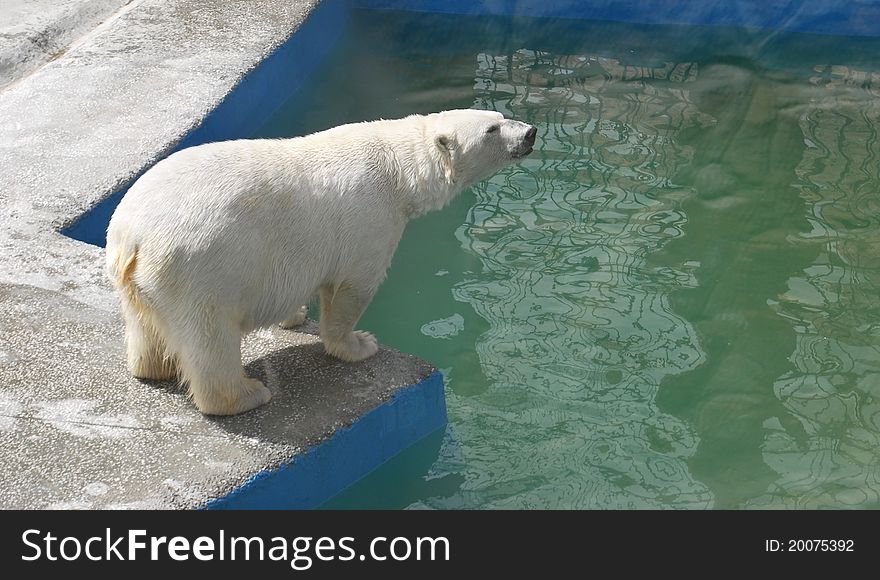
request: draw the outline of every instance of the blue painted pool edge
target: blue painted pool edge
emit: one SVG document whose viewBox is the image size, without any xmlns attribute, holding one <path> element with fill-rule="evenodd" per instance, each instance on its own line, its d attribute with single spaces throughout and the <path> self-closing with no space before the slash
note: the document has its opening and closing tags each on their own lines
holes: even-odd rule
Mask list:
<svg viewBox="0 0 880 580">
<path fill-rule="evenodd" d="M 271 54 L 253 68 L 214 110 L 207 115 L 199 126 L 185 136 L 178 144 L 175 150 L 210 142 L 250 137 L 261 126 L 267 121 L 276 110 L 307 82 L 310 76 L 341 37 L 351 14 L 351 0 L 322 0 L 297 30 Z"/>
<path fill-rule="evenodd" d="M 429 12 L 465 15 L 484 15 L 601 20 L 646 24 L 676 24 L 744 27 L 830 35 L 880 37 L 880 0 L 593 0 L 355 0 L 357 7 L 372 10 L 391 10 Z"/>
<path fill-rule="evenodd" d="M 259 472 L 225 496 L 213 499 L 205 504 L 204 509 L 310 509 L 318 507 L 408 447 L 446 425 L 447 414 L 442 373 L 435 371 L 417 384 L 401 388 L 393 396 L 359 418 L 349 426 L 338 430 L 329 438 L 297 455 L 276 469 Z"/>
</svg>

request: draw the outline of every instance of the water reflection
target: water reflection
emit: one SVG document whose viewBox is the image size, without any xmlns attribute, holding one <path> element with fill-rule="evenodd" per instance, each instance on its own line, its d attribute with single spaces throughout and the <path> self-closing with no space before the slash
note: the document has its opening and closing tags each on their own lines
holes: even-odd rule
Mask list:
<svg viewBox="0 0 880 580">
<path fill-rule="evenodd" d="M 267 125 L 264 136 L 290 136 L 350 121 L 472 106 L 497 110 L 539 126 L 539 151 L 408 228 L 385 282 L 361 322 L 385 343 L 435 362 L 446 374 L 450 424 L 443 439 L 401 456 L 346 493 L 333 507 L 753 507 L 880 506 L 878 376 L 879 267 L 878 82 L 869 55 L 878 53 L 876 41 L 775 34 L 772 39 L 739 30 L 554 22 L 391 15 L 383 12 L 357 24 L 350 44 Z M 859 67 L 813 66 L 824 53 Z"/>
<path fill-rule="evenodd" d="M 676 143 L 676 132 L 712 123 L 689 102 L 687 87 L 698 74 L 694 63 L 670 63 L 658 68 L 627 68 L 614 59 L 519 50 L 508 55 L 478 54 L 475 85 L 476 107 L 492 109 L 539 126 L 539 153 L 475 188 L 476 201 L 457 235 L 463 247 L 480 258 L 483 271 L 456 284 L 455 298 L 469 304 L 490 325 L 475 347 L 489 386 L 483 395 L 449 402 L 461 448 L 447 467 L 441 457 L 434 471 L 465 470 L 461 496 L 430 502 L 444 507 L 457 505 L 551 507 L 706 507 L 712 504 L 711 494 L 688 474 L 686 459 L 696 451 L 697 439 L 685 422 L 657 410 L 653 400 L 662 379 L 699 365 L 704 358 L 692 326 L 668 307 L 668 288 L 694 284 L 688 266 L 655 268 L 646 264 L 646 256 L 682 234 L 686 219 L 677 202 L 692 193 L 671 178 L 691 158 L 693 151 Z"/>
<path fill-rule="evenodd" d="M 880 505 L 880 330 L 878 323 L 880 251 L 880 137 L 877 129 L 880 118 L 880 75 L 841 66 L 817 66 L 810 82 L 816 89 L 799 119 L 805 145 L 796 172 L 796 185 L 805 203 L 810 229 L 797 237 L 796 242 L 817 248 L 818 258 L 788 281 L 788 290 L 770 306 L 791 325 L 797 336 L 790 369 L 776 379 L 773 390 L 788 412 L 798 419 L 797 429 L 788 429 L 777 421 L 769 420 L 763 451 L 766 462 L 779 475 L 767 491 L 749 504 L 794 507 L 867 507 Z"/>
</svg>

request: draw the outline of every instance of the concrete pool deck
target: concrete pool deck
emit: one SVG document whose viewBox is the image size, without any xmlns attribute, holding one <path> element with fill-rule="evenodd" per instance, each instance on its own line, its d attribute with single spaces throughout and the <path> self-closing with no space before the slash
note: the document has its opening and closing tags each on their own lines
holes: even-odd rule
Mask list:
<svg viewBox="0 0 880 580">
<path fill-rule="evenodd" d="M 142 384 L 125 372 L 122 326 L 115 299 L 103 273 L 103 249 L 65 237 L 58 231 L 172 150 L 266 57 L 286 42 L 319 4 L 308 0 L 237 2 L 194 0 L 133 0 L 86 33 L 60 56 L 35 71 L 21 73 L 0 92 L 0 303 L 0 508 L 159 508 L 317 506 L 343 482 L 331 474 L 314 472 L 306 494 L 291 498 L 240 499 L 243 482 L 266 481 L 266 474 L 289 472 L 308 447 L 339 440 L 357 424 L 365 424 L 368 452 L 342 470 L 355 479 L 399 451 L 402 445 L 443 426 L 442 381 L 431 365 L 413 357 L 386 349 L 365 363 L 350 365 L 325 356 L 311 324 L 298 333 L 273 328 L 247 337 L 243 351 L 248 371 L 264 380 L 275 395 L 271 404 L 235 418 L 202 417 L 175 384 Z M 311 469 L 328 469 L 313 460 Z"/>
<path fill-rule="evenodd" d="M 63 53 L 72 43 L 132 0 L 5 0 L 0 6 L 0 89 L 28 75 L 40 66 Z"/>
</svg>

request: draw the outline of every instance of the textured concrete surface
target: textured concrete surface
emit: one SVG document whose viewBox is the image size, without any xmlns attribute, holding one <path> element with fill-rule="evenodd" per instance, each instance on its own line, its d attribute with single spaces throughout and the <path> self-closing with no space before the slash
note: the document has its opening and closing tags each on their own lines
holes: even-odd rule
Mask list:
<svg viewBox="0 0 880 580">
<path fill-rule="evenodd" d="M 244 347 L 249 370 L 264 380 L 275 395 L 270 405 L 236 418 L 203 418 L 172 384 L 151 385 L 129 378 L 124 368 L 122 325 L 113 295 L 103 275 L 103 250 L 62 236 L 56 231 L 162 156 L 220 102 L 248 71 L 294 32 L 315 5 L 314 1 L 135 0 L 55 60 L 0 91 L 0 320 L 0 508 L 85 507 L 197 507 L 235 487 L 256 471 L 273 467 L 352 420 L 403 385 L 416 383 L 432 371 L 427 363 L 386 349 L 366 363 L 351 365 L 326 357 L 314 335 L 277 330 L 252 334 Z"/>
<path fill-rule="evenodd" d="M 242 349 L 248 373 L 265 381 L 273 393 L 273 402 L 252 412 L 228 418 L 207 418 L 199 414 L 176 383 L 145 383 L 126 376 L 121 325 L 115 317 L 54 292 L 29 286 L 4 284 L 0 286 L 0 330 L 4 336 L 0 360 L 3 386 L 0 395 L 0 506 L 4 508 L 146 508 L 195 507 L 225 494 L 256 472 L 276 467 L 351 422 L 401 387 L 419 381 L 433 370 L 429 365 L 411 356 L 384 349 L 363 364 L 347 364 L 325 355 L 312 321 L 300 333 L 274 329 L 251 334 Z"/>
<path fill-rule="evenodd" d="M 71 44 L 132 0 L 3 0 L 0 4 L 0 89 L 26 75 L 63 52 Z"/>
</svg>

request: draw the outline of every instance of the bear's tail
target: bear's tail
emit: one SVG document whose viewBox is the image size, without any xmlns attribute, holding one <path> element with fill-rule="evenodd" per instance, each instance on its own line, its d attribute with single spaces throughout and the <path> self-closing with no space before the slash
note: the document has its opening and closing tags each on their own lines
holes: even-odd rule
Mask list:
<svg viewBox="0 0 880 580">
<path fill-rule="evenodd" d="M 127 301 L 138 310 L 145 308 L 139 297 L 138 291 L 133 279 L 138 259 L 138 246 L 126 244 L 115 245 L 111 247 L 108 243 L 106 262 L 107 273 L 113 285 L 120 293 L 123 299 Z"/>
</svg>

